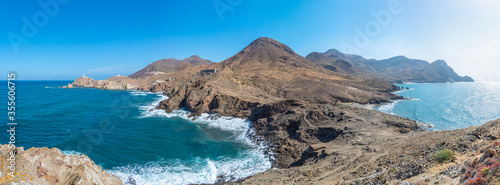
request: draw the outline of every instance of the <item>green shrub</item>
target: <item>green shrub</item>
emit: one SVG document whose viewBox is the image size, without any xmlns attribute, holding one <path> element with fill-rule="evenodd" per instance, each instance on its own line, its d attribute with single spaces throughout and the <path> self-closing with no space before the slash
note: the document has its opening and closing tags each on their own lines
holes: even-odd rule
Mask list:
<svg viewBox="0 0 500 185">
<path fill-rule="evenodd" d="M 454 154 L 451 150 L 445 149 L 437 153 L 432 156 L 435 161 L 439 163 L 441 163 L 446 162 L 452 159 L 454 155 Z"/>
<path fill-rule="evenodd" d="M 387 172 L 391 174 L 396 172 L 396 169 L 393 168 L 389 170 L 389 171 Z"/>
<path fill-rule="evenodd" d="M 484 168 L 482 174 L 483 172 L 483 176 L 488 176 L 489 169 L 488 168 Z"/>
</svg>

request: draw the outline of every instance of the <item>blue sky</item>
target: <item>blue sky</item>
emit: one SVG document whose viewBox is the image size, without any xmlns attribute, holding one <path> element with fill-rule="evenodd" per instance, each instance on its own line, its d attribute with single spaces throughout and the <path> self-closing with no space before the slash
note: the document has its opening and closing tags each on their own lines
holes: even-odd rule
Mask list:
<svg viewBox="0 0 500 185">
<path fill-rule="evenodd" d="M 478 80 L 500 80 L 500 51 L 500 2 L 493 0 L 446 0 L 440 1 L 382 0 L 378 1 L 358 0 L 342 1 L 320 0 L 313 1 L 285 0 L 268 1 L 260 0 L 207 0 L 203 1 L 185 0 L 181 1 L 137 0 L 108 1 L 56 0 L 29 0 L 21 1 L 9 0 L 0 2 L 0 72 L 16 71 L 20 80 L 72 80 L 84 74 L 99 79 L 104 79 L 115 74 L 128 75 L 159 59 L 168 58 L 185 58 L 195 54 L 213 61 L 219 62 L 235 54 L 259 36 L 271 37 L 289 46 L 303 56 L 314 51 L 322 52 L 332 48 L 351 53 L 359 54 L 367 58 L 383 59 L 398 55 L 431 61 L 444 58 L 460 75 L 469 75 Z M 57 3 L 58 9 L 51 5 L 48 12 L 37 3 Z M 359 33 L 359 29 L 368 38 L 359 43 Z M 23 18 L 37 30 L 22 29 L 27 26 Z M 0 79 L 6 79 L 6 75 L 1 75 Z"/>
</svg>

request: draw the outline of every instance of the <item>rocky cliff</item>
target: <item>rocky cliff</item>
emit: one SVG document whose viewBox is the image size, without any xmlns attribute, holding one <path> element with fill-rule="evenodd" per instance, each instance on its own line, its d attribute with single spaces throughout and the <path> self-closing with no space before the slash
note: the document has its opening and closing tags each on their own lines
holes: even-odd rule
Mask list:
<svg viewBox="0 0 500 185">
<path fill-rule="evenodd" d="M 84 155 L 65 155 L 58 149 L 54 148 L 50 149 L 46 148 L 31 148 L 25 151 L 23 147 L 18 147 L 14 149 L 10 149 L 7 145 L 1 145 L 0 156 L 0 166 L 2 167 L 0 170 L 0 184 L 26 184 L 49 185 L 97 184 L 102 185 L 113 185 L 122 184 L 122 181 L 116 176 L 108 173 L 99 166 L 94 163 L 90 158 Z M 11 162 L 11 153 L 15 154 L 15 167 L 16 172 L 12 176 L 8 174 L 12 172 L 9 166 Z"/>
<path fill-rule="evenodd" d="M 307 148 L 301 155 L 301 160 L 293 167 L 269 170 L 233 184 L 350 184 L 354 185 L 361 184 L 414 184 L 418 185 L 435 184 L 500 184 L 500 178 L 500 123 L 500 119 L 486 123 L 482 126 L 449 131 L 430 132 L 424 131 L 410 131 L 411 129 L 392 132 L 387 129 L 362 131 L 381 123 L 375 120 L 370 124 L 348 124 L 342 129 L 332 129 L 322 135 L 330 135 L 333 140 L 301 147 Z M 292 142 L 278 147 L 286 149 Z M 398 122 L 386 121 L 396 126 Z M 408 132 L 404 134 L 396 134 Z"/>
<path fill-rule="evenodd" d="M 251 43 L 237 54 L 219 63 L 195 65 L 137 79 L 127 78 L 113 78 L 101 82 L 85 78 L 77 80 L 72 84 L 76 87 L 88 87 L 112 89 L 126 89 L 131 88 L 146 91 L 163 92 L 170 97 L 157 107 L 168 112 L 183 108 L 196 114 L 207 113 L 246 118 L 250 121 L 257 134 L 256 141 L 268 143 L 270 152 L 276 159 L 273 164 L 280 169 L 272 169 L 249 178 L 235 182 L 245 184 L 335 184 L 339 183 L 352 184 L 395 184 L 414 182 L 418 184 L 467 182 L 475 178 L 465 177 L 466 171 L 462 167 L 489 146 L 497 140 L 498 121 L 478 128 L 474 127 L 453 131 L 431 132 L 423 131 L 419 122 L 371 110 L 350 106 L 346 103 L 377 104 L 403 98 L 391 93 L 399 88 L 384 80 L 411 79 L 417 75 L 412 66 L 417 66 L 432 72 L 424 73 L 427 79 L 444 78 L 443 74 L 451 75 L 454 71 L 446 68 L 446 64 L 440 61 L 430 64 L 424 61 L 406 59 L 401 57 L 388 61 L 384 61 L 379 65 L 371 65 L 376 60 L 367 60 L 359 56 L 345 55 L 337 51 L 330 51 L 326 54 L 317 53 L 306 58 L 297 54 L 289 47 L 271 38 L 259 38 Z M 445 149 L 449 149 L 455 154 L 455 158 L 437 163 L 434 156 Z M 215 69 L 220 72 L 209 75 L 198 75 L 202 69 Z M 395 77 L 391 74 L 407 72 L 411 76 Z M 385 70 L 393 72 L 382 75 L 377 72 Z M 455 171 L 447 176 L 447 170 Z M 406 71 L 405 66 L 409 66 L 410 70 Z M 448 76 L 454 80 L 457 76 Z"/>
</svg>

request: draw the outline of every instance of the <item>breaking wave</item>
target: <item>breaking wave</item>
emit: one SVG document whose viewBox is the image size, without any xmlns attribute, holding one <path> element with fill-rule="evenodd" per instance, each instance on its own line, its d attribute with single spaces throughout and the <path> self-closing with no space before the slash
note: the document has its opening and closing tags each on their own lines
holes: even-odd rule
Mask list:
<svg viewBox="0 0 500 185">
<path fill-rule="evenodd" d="M 138 107 L 141 112 L 139 119 L 156 117 L 165 118 L 177 118 L 188 120 L 202 127 L 219 131 L 230 133 L 231 142 L 237 143 L 244 146 L 237 156 L 229 157 L 226 156 L 214 158 L 193 157 L 188 161 L 184 160 L 162 159 L 144 164 L 133 164 L 124 166 L 116 167 L 108 171 L 120 177 L 124 183 L 148 184 L 212 184 L 218 182 L 231 182 L 248 177 L 260 172 L 266 171 L 272 167 L 271 156 L 266 153 L 267 148 L 264 144 L 255 142 L 251 138 L 254 134 L 249 122 L 243 119 L 209 114 L 203 114 L 199 116 L 192 116 L 192 113 L 182 110 L 176 110 L 171 113 L 167 113 L 163 110 L 156 109 L 160 102 L 169 98 L 161 93 L 157 93 L 157 97 L 152 103 Z"/>
</svg>

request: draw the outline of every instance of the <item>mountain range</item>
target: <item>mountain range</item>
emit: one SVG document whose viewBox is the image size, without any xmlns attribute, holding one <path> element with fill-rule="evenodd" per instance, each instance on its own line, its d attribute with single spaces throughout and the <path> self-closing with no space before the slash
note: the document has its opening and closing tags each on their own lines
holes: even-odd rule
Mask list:
<svg viewBox="0 0 500 185">
<path fill-rule="evenodd" d="M 373 77 L 381 78 L 393 83 L 403 83 L 407 82 L 420 83 L 434 83 L 457 82 L 473 82 L 474 80 L 468 76 L 460 76 L 443 60 L 437 60 L 431 63 L 423 60 L 411 59 L 404 56 L 398 56 L 383 60 L 367 59 L 357 55 L 344 54 L 335 49 L 331 49 L 323 53 L 314 52 L 305 57 L 328 69 L 349 74 L 370 76 Z"/>
<path fill-rule="evenodd" d="M 234 56 L 220 63 L 223 69 L 227 68 L 236 69 L 242 68 L 246 71 L 253 69 L 266 70 L 270 67 L 284 67 L 288 66 L 301 67 L 318 70 L 318 66 L 336 73 L 346 75 L 364 78 L 378 78 L 383 79 L 392 83 L 404 83 L 408 82 L 419 83 L 474 82 L 471 77 L 458 75 L 444 60 L 437 60 L 431 63 L 423 60 L 411 59 L 404 56 L 398 56 L 383 60 L 367 59 L 361 56 L 342 53 L 335 49 L 331 49 L 323 53 L 313 52 L 305 57 L 298 55 L 289 47 L 270 38 L 259 38 L 253 42 L 247 47 Z M 181 60 L 169 58 L 157 61 L 147 66 L 129 77 L 137 79 L 159 74 L 171 73 L 192 66 L 199 65 L 214 64 L 209 60 L 200 58 L 199 56 L 193 55 L 192 57 Z"/>
</svg>

